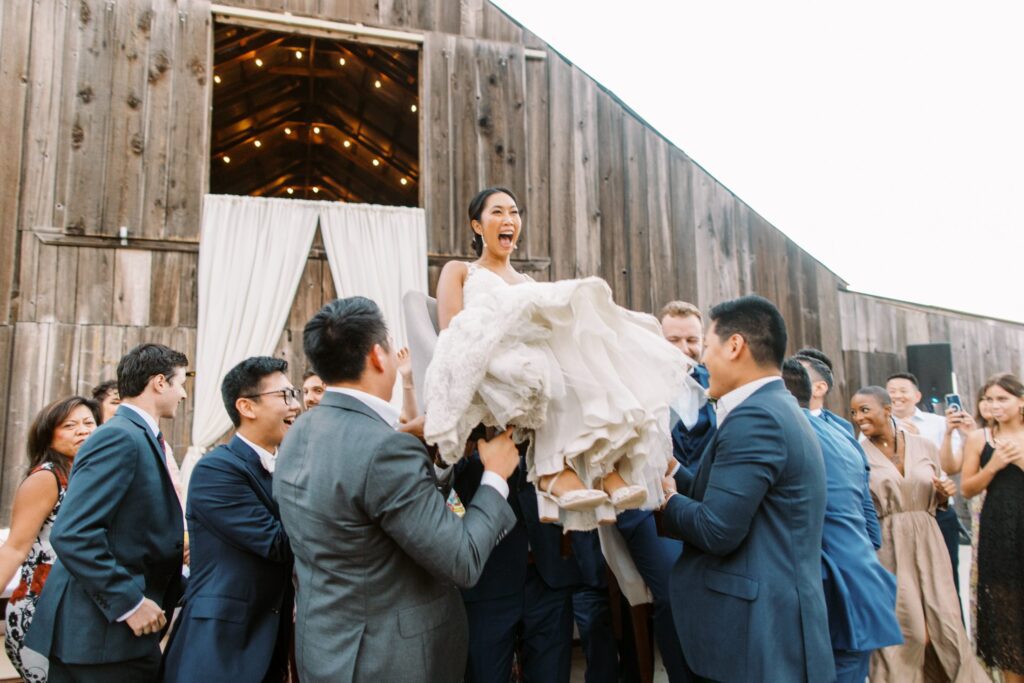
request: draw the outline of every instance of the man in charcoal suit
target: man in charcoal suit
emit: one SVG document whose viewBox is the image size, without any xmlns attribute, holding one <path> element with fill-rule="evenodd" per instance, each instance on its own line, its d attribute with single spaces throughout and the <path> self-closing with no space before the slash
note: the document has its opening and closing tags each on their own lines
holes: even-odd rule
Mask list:
<svg viewBox="0 0 1024 683">
<path fill-rule="evenodd" d="M 118 389 L 122 402 L 115 416 L 96 430 L 78 453 L 51 540 L 58 558 L 37 604 L 35 615 L 27 634 L 26 646 L 50 658 L 49 681 L 152 681 L 156 677 L 160 663 L 160 638 L 170 610 L 174 608 L 181 594 L 184 529 L 180 504 L 165 461 L 165 445 L 157 420 L 173 417 L 184 396 L 186 356 L 159 344 L 141 344 L 122 357 L 117 368 Z"/>
<path fill-rule="evenodd" d="M 305 326 L 303 340 L 306 356 L 327 387 L 319 407 L 302 415 L 285 438 L 276 465 L 273 488 L 295 557 L 296 597 L 296 656 L 300 679 L 305 682 L 352 681 L 462 681 L 468 640 L 465 609 L 456 586 L 469 587 L 475 584 L 495 544 L 515 526 L 515 516 L 509 506 L 507 478 L 518 468 L 519 454 L 508 432 L 477 444 L 484 471 L 479 488 L 462 518 L 448 508 L 439 490 L 426 448 L 416 437 L 395 431 L 399 412 L 389 403 L 397 372 L 397 349 L 389 338 L 380 309 L 369 298 L 355 297 L 330 301 Z"/>
<path fill-rule="evenodd" d="M 271 357 L 253 357 L 240 362 L 226 374 L 220 387 L 225 408 L 237 431 L 232 440 L 208 453 L 197 464 L 190 479 L 187 516 L 191 546 L 191 572 L 180 615 L 170 637 L 163 662 L 163 680 L 185 682 L 284 681 L 287 676 L 293 610 L 292 585 L 292 554 L 271 489 L 278 447 L 300 411 L 300 395 L 288 379 L 286 361 Z"/>
<path fill-rule="evenodd" d="M 809 424 L 780 378 L 787 340 L 785 324 L 775 305 L 761 297 L 749 296 L 716 305 L 710 312 L 711 323 L 705 338 L 704 360 L 710 373 L 709 395 L 717 398 L 718 429 L 705 451 L 694 476 L 681 467 L 663 481 L 667 497 L 663 517 L 664 529 L 684 541 L 685 549 L 674 568 L 671 580 L 672 612 L 686 663 L 696 680 L 739 681 L 832 681 L 835 677 L 821 577 L 821 541 L 826 495 L 823 456 Z"/>
</svg>

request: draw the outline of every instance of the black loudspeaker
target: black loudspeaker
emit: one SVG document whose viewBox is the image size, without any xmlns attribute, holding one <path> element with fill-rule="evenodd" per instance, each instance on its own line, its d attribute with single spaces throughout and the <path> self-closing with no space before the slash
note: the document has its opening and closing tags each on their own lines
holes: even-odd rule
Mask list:
<svg viewBox="0 0 1024 683">
<path fill-rule="evenodd" d="M 922 401 L 919 407 L 926 412 L 932 412 L 932 406 L 937 406 L 940 412 L 944 405 L 945 395 L 953 392 L 953 370 L 951 344 L 947 343 L 935 343 L 931 344 L 907 345 L 906 350 L 908 371 L 918 378 Z"/>
</svg>

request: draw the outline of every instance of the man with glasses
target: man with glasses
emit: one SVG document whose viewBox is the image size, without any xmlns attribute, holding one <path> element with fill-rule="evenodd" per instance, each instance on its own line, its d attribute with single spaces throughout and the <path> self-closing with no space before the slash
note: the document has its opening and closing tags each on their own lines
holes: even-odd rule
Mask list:
<svg viewBox="0 0 1024 683">
<path fill-rule="evenodd" d="M 286 680 L 293 600 L 291 584 L 292 554 L 271 489 L 278 447 L 301 410 L 301 394 L 288 381 L 286 361 L 270 357 L 253 357 L 239 363 L 224 378 L 221 389 L 224 406 L 237 430 L 232 440 L 204 456 L 197 464 L 190 481 L 186 515 L 191 546 L 191 571 L 180 618 L 173 631 L 165 654 L 163 677 L 166 681 L 222 680 L 255 681 Z"/>
</svg>

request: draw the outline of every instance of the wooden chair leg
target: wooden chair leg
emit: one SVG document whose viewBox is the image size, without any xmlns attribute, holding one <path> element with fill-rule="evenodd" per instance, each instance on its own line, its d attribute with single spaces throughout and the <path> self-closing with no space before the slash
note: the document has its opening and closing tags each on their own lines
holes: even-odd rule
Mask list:
<svg viewBox="0 0 1024 683">
<path fill-rule="evenodd" d="M 652 612 L 650 603 L 631 607 L 630 612 L 639 675 L 641 683 L 653 683 L 654 663 L 653 642 L 651 632 L 651 626 Z M 617 640 L 621 640 L 624 636 L 623 631 L 622 594 L 614 575 L 609 569 L 607 573 L 607 578 L 613 633 Z"/>
</svg>

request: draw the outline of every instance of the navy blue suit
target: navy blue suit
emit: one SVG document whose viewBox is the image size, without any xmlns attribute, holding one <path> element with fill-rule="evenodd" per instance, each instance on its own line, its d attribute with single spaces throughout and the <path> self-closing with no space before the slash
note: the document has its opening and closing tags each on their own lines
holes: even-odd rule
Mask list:
<svg viewBox="0 0 1024 683">
<path fill-rule="evenodd" d="M 878 547 L 870 537 L 869 527 L 878 532 L 878 523 L 869 488 L 869 466 L 863 451 L 853 445 L 847 435 L 823 419 L 805 411 L 823 451 L 828 491 L 822 542 L 822 580 L 829 621 L 829 628 L 839 681 L 862 683 L 867 675 L 871 651 L 904 642 L 895 613 L 896 597 L 896 579 L 879 563 L 875 551 Z"/>
<path fill-rule="evenodd" d="M 831 425 L 839 428 L 851 437 L 855 437 L 855 432 L 852 424 L 847 420 L 827 409 L 823 408 L 819 417 Z"/>
<path fill-rule="evenodd" d="M 821 536 L 826 502 L 825 465 L 813 430 L 780 379 L 758 389 L 725 418 L 705 451 L 695 477 L 680 467 L 675 475 L 680 493 L 669 498 L 662 517 L 665 529 L 683 540 L 686 549 L 672 571 L 671 587 L 673 615 L 687 664 L 698 676 L 721 681 L 832 681 L 835 675 L 821 576 Z"/>
<path fill-rule="evenodd" d="M 272 492 L 272 476 L 262 465 L 256 452 L 238 437 L 206 454 L 195 467 L 190 482 L 186 514 L 190 536 L 191 570 L 181 612 L 164 656 L 164 680 L 181 682 L 202 681 L 233 683 L 240 681 L 283 680 L 286 672 L 292 620 L 292 554 Z"/>
<path fill-rule="evenodd" d="M 714 408 L 709 401 L 698 412 L 697 421 L 692 428 L 687 428 L 680 419 L 672 427 L 673 452 L 674 456 L 691 475 L 695 473 L 701 457 L 713 435 L 717 424 Z M 697 365 L 690 374 L 703 388 L 707 389 L 709 385 L 709 373 L 703 365 Z"/>
<path fill-rule="evenodd" d="M 539 521 L 534 487 L 526 481 L 522 465 L 508 480 L 510 488 L 509 502 L 517 518 L 517 524 L 493 550 L 476 585 L 462 591 L 469 625 L 469 659 L 467 667 L 467 680 L 485 682 L 507 680 L 511 671 L 514 635 L 520 624 L 523 629 L 523 668 L 525 679 L 531 681 L 568 681 L 571 668 L 572 626 L 572 592 L 583 581 L 574 557 L 562 557 L 562 528 L 554 524 L 544 524 Z M 453 487 L 467 507 L 479 487 L 483 469 L 477 453 L 455 465 Z"/>
<path fill-rule="evenodd" d="M 63 680 L 69 667 L 75 667 L 77 680 L 132 680 L 155 676 L 160 660 L 159 633 L 135 636 L 127 623 L 116 621 L 149 597 L 168 614 L 180 597 L 184 531 L 180 504 L 166 467 L 164 451 L 142 416 L 125 406 L 91 435 L 77 454 L 63 503 L 50 538 L 58 558 L 36 607 L 35 616 L 27 634 L 26 646 L 51 658 L 51 680 Z"/>
</svg>

